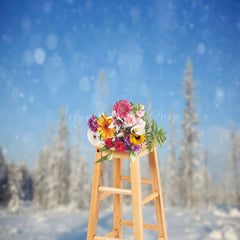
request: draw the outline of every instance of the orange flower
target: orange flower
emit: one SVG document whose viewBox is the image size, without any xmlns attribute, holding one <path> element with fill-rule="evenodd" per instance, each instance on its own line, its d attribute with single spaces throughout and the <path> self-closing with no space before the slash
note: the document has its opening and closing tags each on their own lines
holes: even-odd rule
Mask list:
<svg viewBox="0 0 240 240">
<path fill-rule="evenodd" d="M 103 139 L 108 138 L 112 138 L 114 134 L 115 130 L 115 128 L 109 128 L 109 127 L 113 121 L 113 119 L 107 118 L 109 116 L 104 116 L 106 115 L 102 116 L 101 116 L 99 120 L 97 120 L 98 126 L 99 124 L 98 130 L 101 135 L 101 136 Z"/>
</svg>

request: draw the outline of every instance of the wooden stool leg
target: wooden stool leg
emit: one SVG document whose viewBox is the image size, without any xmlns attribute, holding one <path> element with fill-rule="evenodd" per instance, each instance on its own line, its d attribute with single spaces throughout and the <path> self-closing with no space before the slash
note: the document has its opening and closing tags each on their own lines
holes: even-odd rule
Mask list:
<svg viewBox="0 0 240 240">
<path fill-rule="evenodd" d="M 132 164 L 130 161 L 130 169 L 131 181 L 132 201 L 133 221 L 134 236 L 134 240 L 142 240 L 144 239 L 143 232 L 143 223 L 142 204 L 141 183 L 140 164 L 139 158 L 138 156 Z"/>
<path fill-rule="evenodd" d="M 113 197 L 113 230 L 118 232 L 118 235 L 115 237 L 122 238 L 122 227 L 121 222 L 122 218 L 123 198 L 122 194 L 114 194 Z M 115 158 L 114 161 L 114 178 L 113 187 L 118 188 L 123 188 L 123 183 L 124 182 L 120 181 L 120 176 L 123 175 L 123 159 Z"/>
<path fill-rule="evenodd" d="M 167 235 L 165 217 L 163 203 L 162 193 L 160 176 L 158 160 L 157 151 L 156 147 L 154 147 L 154 149 L 149 156 L 149 162 L 152 181 L 153 192 L 158 192 L 159 194 L 160 195 L 156 198 L 154 200 L 156 215 L 157 222 L 158 228 L 158 233 L 160 239 L 161 237 L 165 240 L 167 240 Z"/>
<path fill-rule="evenodd" d="M 104 162 L 101 162 L 94 165 L 93 179 L 92 184 L 92 188 L 91 199 L 89 216 L 88 231 L 87 240 L 93 240 L 95 235 L 96 235 L 97 231 L 98 216 L 99 212 L 100 194 L 99 189 L 98 191 L 99 185 L 100 187 L 102 183 L 103 163 Z M 102 154 L 96 151 L 95 156 L 95 162 L 99 159 L 101 158 Z"/>
</svg>

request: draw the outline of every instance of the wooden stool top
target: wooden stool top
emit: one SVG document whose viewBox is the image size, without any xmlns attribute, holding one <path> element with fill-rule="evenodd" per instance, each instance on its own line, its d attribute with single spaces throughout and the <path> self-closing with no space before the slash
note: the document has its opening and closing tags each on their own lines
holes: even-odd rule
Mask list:
<svg viewBox="0 0 240 240">
<path fill-rule="evenodd" d="M 120 152 L 114 151 L 112 157 L 115 158 L 125 159 L 129 159 L 129 153 L 127 152 Z M 138 155 L 139 158 L 148 154 L 148 148 L 147 150 L 146 145 L 143 145 Z M 100 152 L 102 153 L 102 157 L 112 152 L 112 151 L 107 150 Z M 103 146 L 104 145 L 100 145 L 98 146 L 94 146 L 98 152 L 99 149 L 100 150 Z M 155 147 L 159 145 L 155 143 L 151 151 L 152 152 L 154 148 Z"/>
</svg>

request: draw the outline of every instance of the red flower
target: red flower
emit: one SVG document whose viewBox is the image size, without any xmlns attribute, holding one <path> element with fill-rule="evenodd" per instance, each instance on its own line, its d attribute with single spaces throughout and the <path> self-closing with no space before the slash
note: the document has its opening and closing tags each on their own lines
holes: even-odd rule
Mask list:
<svg viewBox="0 0 240 240">
<path fill-rule="evenodd" d="M 115 147 L 114 146 L 114 142 L 113 144 L 112 138 L 108 138 L 107 140 L 106 138 L 105 145 L 109 148 Z"/>
<path fill-rule="evenodd" d="M 125 146 L 123 142 L 121 141 L 117 142 L 116 141 L 115 148 L 118 153 L 119 152 L 123 152 L 125 150 Z"/>
</svg>

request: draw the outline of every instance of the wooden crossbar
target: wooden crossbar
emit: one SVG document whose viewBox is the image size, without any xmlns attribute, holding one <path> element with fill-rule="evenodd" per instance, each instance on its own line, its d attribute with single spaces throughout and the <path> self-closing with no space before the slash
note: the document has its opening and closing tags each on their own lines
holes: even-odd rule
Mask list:
<svg viewBox="0 0 240 240">
<path fill-rule="evenodd" d="M 107 197 L 112 195 L 112 193 L 106 192 L 102 193 L 100 196 L 100 200 L 102 200 L 106 198 Z"/>
<path fill-rule="evenodd" d="M 139 158 L 143 156 L 148 155 L 148 153 L 149 153 L 147 149 L 143 150 L 139 153 L 138 157 L 139 155 Z"/>
<path fill-rule="evenodd" d="M 159 193 L 155 192 L 151 194 L 146 197 L 142 200 L 142 205 L 143 205 L 152 200 L 159 196 Z"/>
<path fill-rule="evenodd" d="M 122 239 L 119 238 L 107 237 L 105 237 L 99 236 L 95 236 L 94 239 L 95 240 L 127 240 L 125 239 L 120 238 Z"/>
<path fill-rule="evenodd" d="M 143 224 L 143 228 L 147 229 L 152 230 L 158 231 L 158 226 L 157 225 L 147 224 Z M 122 220 L 120 224 L 126 226 L 133 227 L 133 222 L 131 221 Z"/>
<path fill-rule="evenodd" d="M 100 186 L 99 189 L 100 192 L 104 192 L 114 194 L 121 194 L 130 195 L 132 194 L 131 190 L 127 189 L 118 188 L 110 187 L 104 187 Z"/>
<path fill-rule="evenodd" d="M 118 232 L 114 230 L 115 231 L 113 231 L 110 233 L 104 236 L 107 237 L 116 237 L 118 234 Z"/>
<path fill-rule="evenodd" d="M 150 184 L 152 184 L 152 179 L 146 178 L 141 178 L 141 183 Z M 122 181 L 131 182 L 131 181 L 130 177 L 126 176 L 121 176 L 120 179 Z"/>
</svg>

